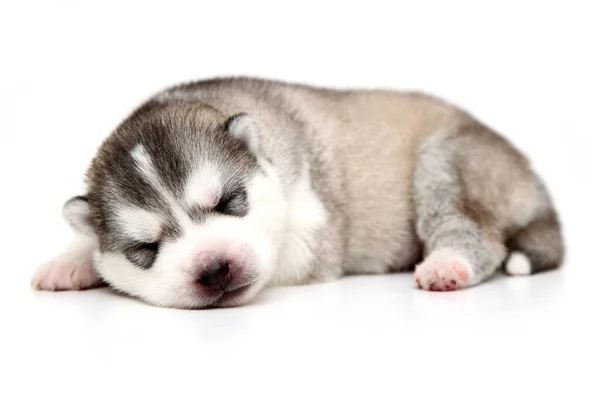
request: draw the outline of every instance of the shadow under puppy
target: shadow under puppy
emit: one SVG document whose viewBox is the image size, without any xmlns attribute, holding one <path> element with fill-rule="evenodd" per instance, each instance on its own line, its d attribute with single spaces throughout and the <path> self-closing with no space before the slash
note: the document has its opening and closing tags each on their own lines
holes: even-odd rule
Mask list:
<svg viewBox="0 0 600 400">
<path fill-rule="evenodd" d="M 564 253 L 558 218 L 549 195 L 524 156 L 506 140 L 463 111 L 439 99 L 417 93 L 377 90 L 336 90 L 247 78 L 232 78 L 201 81 L 172 87 L 155 95 L 126 118 L 102 144 L 86 175 L 87 194 L 70 199 L 64 206 L 64 216 L 77 233 L 67 250 L 38 269 L 32 280 L 33 287 L 43 290 L 85 289 L 106 283 L 115 289 L 159 306 L 190 308 L 244 305 L 266 286 L 299 284 L 330 280 L 352 273 L 382 273 L 412 269 L 416 263 L 415 278 L 420 289 L 441 291 L 456 290 L 480 283 L 503 265 L 508 274 L 524 275 L 559 267 Z"/>
</svg>

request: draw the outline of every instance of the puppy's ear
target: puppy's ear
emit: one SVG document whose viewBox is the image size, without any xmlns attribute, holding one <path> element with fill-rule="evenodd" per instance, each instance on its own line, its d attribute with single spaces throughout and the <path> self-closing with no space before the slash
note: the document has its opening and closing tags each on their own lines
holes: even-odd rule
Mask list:
<svg viewBox="0 0 600 400">
<path fill-rule="evenodd" d="M 227 121 L 227 129 L 231 135 L 242 142 L 252 153 L 257 154 L 259 150 L 259 128 L 252 118 L 252 117 L 245 113 L 240 113 L 230 117 Z"/>
<path fill-rule="evenodd" d="M 95 232 L 93 227 L 90 210 L 87 198 L 83 196 L 75 196 L 66 202 L 63 208 L 63 215 L 65 219 L 75 231 L 90 236 L 95 236 Z"/>
</svg>

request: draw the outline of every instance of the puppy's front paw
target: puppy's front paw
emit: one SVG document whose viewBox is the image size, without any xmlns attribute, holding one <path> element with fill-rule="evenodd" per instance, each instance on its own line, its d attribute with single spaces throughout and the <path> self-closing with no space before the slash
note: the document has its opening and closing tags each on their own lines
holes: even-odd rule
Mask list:
<svg viewBox="0 0 600 400">
<path fill-rule="evenodd" d="M 62 290 L 81 290 L 101 286 L 103 285 L 103 281 L 98 275 L 92 265 L 91 260 L 83 258 L 77 259 L 59 257 L 40 266 L 32 278 L 31 283 L 32 287 L 39 290 L 57 291 Z"/>
<path fill-rule="evenodd" d="M 455 250 L 448 248 L 433 251 L 420 265 L 416 266 L 415 276 L 418 287 L 426 290 L 437 291 L 450 291 L 455 290 L 469 286 L 473 273 L 473 268 L 467 259 Z"/>
</svg>

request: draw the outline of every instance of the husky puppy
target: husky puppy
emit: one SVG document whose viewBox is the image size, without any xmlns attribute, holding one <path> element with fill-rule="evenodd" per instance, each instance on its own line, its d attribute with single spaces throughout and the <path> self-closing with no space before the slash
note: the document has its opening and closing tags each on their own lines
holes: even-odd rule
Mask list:
<svg viewBox="0 0 600 400">
<path fill-rule="evenodd" d="M 548 192 L 522 154 L 506 140 L 460 108 L 424 94 L 378 90 L 336 90 L 247 78 L 208 80 L 171 87 L 148 100 L 123 121 L 101 146 L 86 175 L 87 193 L 65 202 L 64 215 L 77 234 L 67 250 L 39 268 L 32 280 L 33 287 L 43 290 L 86 289 L 104 284 L 155 305 L 182 308 L 242 305 L 267 286 L 300 284 L 333 280 L 345 274 L 383 273 L 415 269 L 416 285 L 423 290 L 446 291 L 477 285 L 502 267 L 509 275 L 526 275 L 559 267 L 564 255 L 559 221 Z"/>
</svg>

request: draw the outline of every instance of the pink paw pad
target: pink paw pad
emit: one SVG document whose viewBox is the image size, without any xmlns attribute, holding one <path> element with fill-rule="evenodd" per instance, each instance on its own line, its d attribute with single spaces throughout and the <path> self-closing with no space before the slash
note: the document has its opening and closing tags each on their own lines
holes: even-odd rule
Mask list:
<svg viewBox="0 0 600 400">
<path fill-rule="evenodd" d="M 103 285 L 102 279 L 100 278 L 89 260 L 80 260 L 56 259 L 40 266 L 34 275 L 31 281 L 32 287 L 39 290 L 55 291 L 68 290 L 82 290 Z"/>
<path fill-rule="evenodd" d="M 421 264 L 416 267 L 415 275 L 417 286 L 423 289 L 433 291 L 453 291 L 468 286 L 473 273 L 473 268 L 466 258 L 454 250 L 450 249 L 442 249 L 432 252 Z"/>
</svg>

